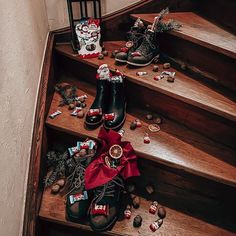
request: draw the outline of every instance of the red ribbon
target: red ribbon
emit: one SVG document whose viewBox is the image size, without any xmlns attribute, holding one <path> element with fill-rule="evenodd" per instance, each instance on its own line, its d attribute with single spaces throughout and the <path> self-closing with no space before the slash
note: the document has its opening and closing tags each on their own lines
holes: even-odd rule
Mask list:
<svg viewBox="0 0 236 236">
<path fill-rule="evenodd" d="M 85 175 L 85 187 L 87 190 L 95 188 L 104 184 L 110 181 L 119 174 L 125 179 L 134 176 L 139 176 L 140 174 L 137 164 L 137 157 L 135 153 L 133 148 L 129 142 L 123 141 L 122 143 L 120 134 L 112 130 L 107 131 L 103 128 L 101 128 L 98 137 L 101 141 L 101 145 L 97 152 L 97 158 L 86 168 Z M 123 150 L 123 154 L 120 160 L 120 165 L 116 168 L 111 168 L 107 166 L 105 162 L 105 158 L 108 154 L 109 149 L 113 144 L 117 144 L 121 146 Z"/>
</svg>

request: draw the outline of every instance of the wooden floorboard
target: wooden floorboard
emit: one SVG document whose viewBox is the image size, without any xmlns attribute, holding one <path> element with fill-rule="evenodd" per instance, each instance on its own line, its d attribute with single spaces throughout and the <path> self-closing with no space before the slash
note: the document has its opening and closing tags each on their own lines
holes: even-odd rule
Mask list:
<svg viewBox="0 0 236 236">
<path fill-rule="evenodd" d="M 192 12 L 177 12 L 168 14 L 165 18 L 166 20 L 173 19 L 181 23 L 182 27 L 178 30 L 169 33 L 176 36 L 208 48 L 233 58 L 236 59 L 236 36 L 233 34 L 221 28 L 207 20 L 196 14 Z M 144 20 L 145 23 L 151 24 L 154 18 L 159 13 L 154 13 L 150 14 L 132 14 L 131 16 L 136 19 L 139 17 Z"/>
<path fill-rule="evenodd" d="M 213 113 L 228 119 L 232 121 L 236 121 L 236 99 L 235 95 L 229 94 L 225 95 L 218 91 L 213 89 L 207 85 L 199 81 L 195 80 L 183 73 L 172 68 L 168 71 L 176 71 L 176 79 L 174 83 L 169 83 L 165 80 L 157 81 L 153 80 L 154 76 L 159 74 L 163 69 L 160 64 L 160 72 L 152 72 L 153 65 L 150 65 L 144 68 L 131 68 L 124 65 L 119 65 L 115 64 L 115 60 L 109 57 L 105 57 L 104 60 L 98 60 L 97 58 L 89 59 L 84 60 L 79 58 L 77 54 L 74 54 L 70 44 L 65 44 L 63 45 L 56 45 L 56 51 L 74 60 L 77 60 L 90 65 L 94 67 L 97 67 L 103 63 L 108 64 L 110 68 L 114 70 L 116 68 L 125 74 L 127 79 L 135 83 L 146 87 L 151 89 L 162 93 L 171 97 Z M 111 42 L 105 42 L 105 46 L 108 51 L 111 51 L 115 49 L 119 49 L 124 43 L 120 41 L 113 41 Z M 141 77 L 136 75 L 136 71 L 144 71 L 148 72 L 148 76 L 143 76 Z"/>
<path fill-rule="evenodd" d="M 232 186 L 236 186 L 236 159 L 233 151 L 189 130 L 186 128 L 178 125 L 167 120 L 161 125 L 161 131 L 155 134 L 150 134 L 151 142 L 150 144 L 143 144 L 143 136 L 148 130 L 147 128 L 148 124 L 141 112 L 136 111 L 136 114 L 143 118 L 142 122 L 143 126 L 133 131 L 129 129 L 130 123 L 136 118 L 128 113 L 124 127 L 125 131 L 124 140 L 130 141 L 138 155 L 144 158 L 175 168 L 219 182 Z M 84 120 L 71 116 L 67 107 L 58 107 L 60 98 L 60 96 L 55 92 L 50 109 L 49 114 L 53 113 L 58 109 L 63 113 L 54 119 L 47 118 L 46 123 L 49 127 L 77 136 L 96 138 L 98 133 L 99 129 L 93 130 L 93 131 L 85 129 L 84 124 Z M 87 94 L 87 90 L 91 93 L 93 89 L 91 85 L 75 81 L 75 83 L 79 88 L 86 89 L 86 92 L 80 90 L 78 95 Z M 92 95 L 88 94 L 87 105 L 87 109 L 89 108 L 94 98 Z M 73 80 L 69 82 L 73 83 Z"/>
</svg>

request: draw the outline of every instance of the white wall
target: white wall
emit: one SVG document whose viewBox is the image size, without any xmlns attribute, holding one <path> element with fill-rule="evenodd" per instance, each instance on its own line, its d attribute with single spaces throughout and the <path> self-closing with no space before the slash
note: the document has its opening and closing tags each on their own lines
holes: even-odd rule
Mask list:
<svg viewBox="0 0 236 236">
<path fill-rule="evenodd" d="M 66 0 L 45 0 L 47 8 L 47 12 L 50 29 L 51 30 L 53 30 L 65 27 L 69 25 L 68 17 L 67 6 Z M 101 0 L 102 4 L 102 13 L 103 15 L 108 14 L 115 11 L 127 6 L 133 3 L 138 2 L 138 0 Z"/>
<path fill-rule="evenodd" d="M 7 0 L 9 1 L 0 0 L 0 27 L 1 31 L 0 36 L 0 114 L 0 236 L 12 236 L 21 235 L 23 223 L 23 217 L 25 196 L 31 143 L 33 123 L 41 63 L 48 29 L 48 24 L 44 0 Z"/>
</svg>

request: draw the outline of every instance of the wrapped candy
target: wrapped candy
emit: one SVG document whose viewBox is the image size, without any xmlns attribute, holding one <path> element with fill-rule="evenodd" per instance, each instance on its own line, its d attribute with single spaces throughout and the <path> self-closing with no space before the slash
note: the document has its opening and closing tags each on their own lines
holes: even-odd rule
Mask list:
<svg viewBox="0 0 236 236">
<path fill-rule="evenodd" d="M 148 134 L 147 133 L 145 134 L 143 139 L 145 144 L 149 144 L 150 142 L 150 138 Z"/>
<path fill-rule="evenodd" d="M 115 114 L 113 113 L 109 113 L 111 114 L 104 114 L 104 118 L 106 121 L 110 121 L 114 120 Z"/>
<path fill-rule="evenodd" d="M 88 112 L 88 116 L 91 116 L 102 115 L 102 109 L 100 108 L 98 109 L 90 109 Z"/>
<path fill-rule="evenodd" d="M 159 219 L 157 220 L 150 225 L 150 229 L 154 232 L 160 228 L 163 222 L 163 220 L 161 219 Z"/>
<path fill-rule="evenodd" d="M 149 212 L 149 213 L 154 214 L 156 214 L 157 210 L 158 203 L 159 202 L 155 201 L 150 205 Z"/>
</svg>

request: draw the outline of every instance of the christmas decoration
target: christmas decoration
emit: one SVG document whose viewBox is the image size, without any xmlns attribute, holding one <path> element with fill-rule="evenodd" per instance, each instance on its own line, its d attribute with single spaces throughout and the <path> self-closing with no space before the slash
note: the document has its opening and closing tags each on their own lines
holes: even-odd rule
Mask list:
<svg viewBox="0 0 236 236">
<path fill-rule="evenodd" d="M 101 10 L 101 1 L 99 0 L 88 0 L 84 1 L 78 0 L 67 0 L 68 12 L 70 24 L 71 32 L 71 41 L 74 52 L 78 53 L 78 51 L 82 50 L 82 56 L 85 49 L 86 51 L 94 49 L 96 50 L 100 47 L 96 45 L 98 41 L 99 43 L 100 36 L 100 32 Z M 74 14 L 73 14 L 76 10 L 80 12 L 81 19 L 75 18 L 74 19 Z M 95 18 L 89 18 L 88 13 L 88 7 L 91 8 L 92 6 L 93 17 Z M 88 48 L 85 47 L 88 45 Z M 79 9 L 75 8 L 79 7 Z M 77 3 L 79 4 L 74 4 Z"/>
<path fill-rule="evenodd" d="M 126 63 L 131 53 L 135 51 L 135 49 L 139 47 L 139 46 L 142 41 L 143 34 L 145 30 L 144 24 L 143 23 L 140 18 L 136 20 L 133 26 L 132 26 L 130 30 L 127 34 L 128 41 L 126 42 L 125 47 L 121 48 L 120 52 L 115 55 L 115 60 L 120 63 Z"/>
<path fill-rule="evenodd" d="M 112 180 L 115 176 L 120 175 L 125 179 L 132 176 L 139 176 L 139 171 L 137 167 L 137 158 L 132 147 L 130 143 L 128 142 L 121 141 L 121 135 L 116 132 L 112 130 L 108 130 L 108 131 L 103 128 L 101 128 L 97 138 L 101 141 L 101 145 L 97 152 L 97 157 L 89 166 L 86 170 L 85 175 L 85 185 L 87 190 L 95 188 L 104 184 Z M 110 147 L 115 147 L 116 151 L 116 157 L 119 157 L 119 165 L 115 168 L 108 168 L 107 163 L 106 165 L 105 159 L 109 154 L 110 149 L 110 155 L 114 156 L 114 150 Z M 112 146 L 117 145 L 119 146 Z"/>
</svg>

